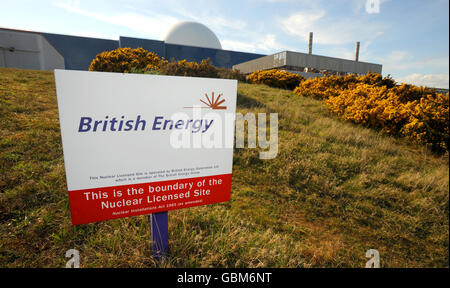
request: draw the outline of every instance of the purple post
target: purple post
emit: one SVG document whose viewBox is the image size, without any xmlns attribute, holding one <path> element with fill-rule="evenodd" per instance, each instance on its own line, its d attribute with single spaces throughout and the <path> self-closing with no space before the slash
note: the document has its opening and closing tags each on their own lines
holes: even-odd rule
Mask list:
<svg viewBox="0 0 450 288">
<path fill-rule="evenodd" d="M 165 212 L 154 213 L 150 215 L 151 228 L 152 238 L 152 246 L 154 258 L 157 260 L 160 260 L 165 257 L 169 255 L 168 232 L 168 211 L 163 211 Z"/>
</svg>

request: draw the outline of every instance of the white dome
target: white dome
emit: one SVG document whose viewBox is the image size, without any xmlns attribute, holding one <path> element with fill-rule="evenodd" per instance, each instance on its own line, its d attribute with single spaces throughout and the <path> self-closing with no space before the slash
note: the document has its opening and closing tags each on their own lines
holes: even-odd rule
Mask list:
<svg viewBox="0 0 450 288">
<path fill-rule="evenodd" d="M 180 22 L 169 29 L 164 41 L 169 44 L 175 44 L 193 46 L 201 47 L 218 49 L 222 49 L 220 42 L 216 35 L 209 28 L 202 24 L 195 22 Z"/>
</svg>

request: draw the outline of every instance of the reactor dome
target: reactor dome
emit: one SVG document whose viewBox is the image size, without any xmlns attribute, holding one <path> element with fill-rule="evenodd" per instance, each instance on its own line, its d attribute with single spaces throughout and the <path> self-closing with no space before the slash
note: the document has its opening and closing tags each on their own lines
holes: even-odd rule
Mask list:
<svg viewBox="0 0 450 288">
<path fill-rule="evenodd" d="M 165 42 L 169 44 L 175 44 L 192 46 L 210 48 L 218 49 L 222 49 L 220 42 L 216 35 L 209 28 L 202 24 L 195 22 L 182 22 L 177 24 L 170 28 L 165 38 Z"/>
</svg>

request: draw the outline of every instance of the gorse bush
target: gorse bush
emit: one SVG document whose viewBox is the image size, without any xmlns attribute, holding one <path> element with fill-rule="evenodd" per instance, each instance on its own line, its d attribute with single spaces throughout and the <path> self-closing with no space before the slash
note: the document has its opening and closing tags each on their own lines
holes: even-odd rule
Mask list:
<svg viewBox="0 0 450 288">
<path fill-rule="evenodd" d="M 200 63 L 192 61 L 193 62 L 188 62 L 187 60 L 175 61 L 168 62 L 163 64 L 160 68 L 160 72 L 165 75 L 182 76 L 200 77 L 215 78 L 219 78 L 219 72 L 218 68 L 213 65 L 210 59 L 203 59 Z"/>
<path fill-rule="evenodd" d="M 354 78 L 356 83 L 361 83 L 378 86 L 383 86 L 387 88 L 392 88 L 396 86 L 396 82 L 388 75 L 388 76 L 383 78 L 380 74 L 372 72 L 362 76 L 357 76 L 353 74 L 347 76 L 348 79 Z"/>
<path fill-rule="evenodd" d="M 186 60 L 177 61 L 173 61 L 165 63 L 161 66 L 159 70 L 162 74 L 167 75 L 181 76 L 202 77 L 212 78 L 233 79 L 245 82 L 245 75 L 241 73 L 237 70 L 233 70 L 228 68 L 219 68 L 213 65 L 210 59 L 203 59 L 200 63 L 193 61 L 189 62 Z"/>
<path fill-rule="evenodd" d="M 313 78 L 307 79 L 301 82 L 299 86 L 295 88 L 294 93 L 305 96 L 309 96 L 313 97 L 317 99 L 325 99 L 331 96 L 338 96 L 342 89 L 345 82 L 344 77 L 330 76 L 329 77 Z"/>
<path fill-rule="evenodd" d="M 214 78 L 235 79 L 241 81 L 245 81 L 245 75 L 236 70 L 225 68 L 218 68 L 213 65 L 210 59 L 205 59 L 198 63 L 193 61 L 189 62 L 186 60 L 168 62 L 162 58 L 159 58 L 157 55 L 142 48 L 133 49 L 129 48 L 119 48 L 114 50 L 100 53 L 96 57 L 90 64 L 89 71 L 132 73 L 158 74 L 163 75 L 202 77 Z"/>
<path fill-rule="evenodd" d="M 103 52 L 97 55 L 95 59 L 90 63 L 89 71 L 116 72 L 128 73 L 133 70 L 158 70 L 162 64 L 168 62 L 158 57 L 157 55 L 142 48 L 133 49 L 129 48 L 118 48 L 118 49 Z"/>
<path fill-rule="evenodd" d="M 404 135 L 416 142 L 430 144 L 432 149 L 438 151 L 448 151 L 450 147 L 449 138 L 449 93 L 444 94 L 436 93 L 434 94 L 429 94 L 419 100 L 415 100 L 407 107 L 409 116 L 408 122 L 406 123 L 401 132 Z"/>
<path fill-rule="evenodd" d="M 219 78 L 226 79 L 233 79 L 237 80 L 241 82 L 246 82 L 246 78 L 245 74 L 242 74 L 239 70 L 235 70 L 227 68 L 218 68 L 219 70 L 218 72 Z"/>
<path fill-rule="evenodd" d="M 273 87 L 292 90 L 300 84 L 304 79 L 304 77 L 294 73 L 287 72 L 282 70 L 273 69 L 271 70 L 262 70 L 256 71 L 250 74 L 247 79 L 250 83 L 263 84 Z"/>
<path fill-rule="evenodd" d="M 360 83 L 381 87 L 392 88 L 396 86 L 396 84 L 394 80 L 388 76 L 384 78 L 379 74 L 375 73 L 369 73 L 363 76 L 359 76 L 352 74 L 344 76 L 331 76 L 307 79 L 301 82 L 295 89 L 294 93 L 306 96 L 311 96 L 318 99 L 326 99 L 331 96 L 337 96 L 344 90 L 348 89 L 350 85 Z"/>
<path fill-rule="evenodd" d="M 302 82 L 293 92 L 299 95 L 310 96 L 323 100 L 330 111 L 342 119 L 367 126 L 379 129 L 383 132 L 391 135 L 407 137 L 415 142 L 427 145 L 434 151 L 439 152 L 449 151 L 449 96 L 438 93 L 433 89 L 404 84 L 398 86 L 390 77 L 382 78 L 380 74 L 370 73 L 364 76 L 349 75 L 344 77 L 336 76 L 309 79 Z"/>
</svg>

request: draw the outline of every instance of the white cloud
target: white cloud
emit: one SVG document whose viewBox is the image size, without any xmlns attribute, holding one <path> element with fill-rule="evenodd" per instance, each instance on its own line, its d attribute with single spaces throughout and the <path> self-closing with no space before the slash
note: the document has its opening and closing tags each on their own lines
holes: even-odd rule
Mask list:
<svg viewBox="0 0 450 288">
<path fill-rule="evenodd" d="M 81 15 L 103 22 L 128 28 L 139 33 L 144 36 L 151 37 L 158 39 L 163 39 L 169 27 L 178 22 L 179 20 L 171 16 L 155 14 L 146 16 L 139 14 L 126 12 L 113 15 L 108 15 L 89 11 L 81 9 L 78 1 L 70 1 L 66 2 L 60 2 L 54 3 L 55 6 L 72 13 Z"/>
<path fill-rule="evenodd" d="M 448 71 L 449 65 L 449 55 L 431 55 L 421 58 L 408 51 L 402 50 L 394 50 L 384 57 L 376 57 L 376 61 L 383 64 L 383 68 L 384 74 L 391 74 L 397 82 L 437 88 L 449 88 L 449 73 L 438 73 L 444 71 Z"/>
<path fill-rule="evenodd" d="M 189 19 L 194 21 L 199 22 L 211 28 L 215 32 L 224 33 L 228 32 L 229 29 L 233 30 L 237 30 L 239 31 L 245 29 L 247 25 L 246 21 L 235 19 L 231 19 L 228 17 L 223 17 L 215 15 L 211 16 L 210 13 L 203 13 L 200 15 L 191 13 L 184 10 L 178 10 L 177 13 Z"/>
<path fill-rule="evenodd" d="M 238 41 L 229 39 L 225 39 L 221 42 L 223 49 L 237 51 L 243 51 L 257 53 L 265 53 L 269 54 L 274 53 L 281 51 L 288 50 L 295 51 L 293 47 L 286 46 L 277 41 L 276 35 L 272 34 L 267 34 L 262 37 L 258 35 L 257 40 L 242 41 Z"/>
<path fill-rule="evenodd" d="M 395 63 L 397 66 L 398 63 L 407 61 L 412 59 L 413 58 L 411 54 L 407 51 L 401 50 L 393 50 L 395 51 L 391 51 L 389 55 L 386 58 L 387 61 L 393 63 Z"/>
<path fill-rule="evenodd" d="M 226 50 L 240 51 L 253 52 L 253 53 L 257 51 L 256 50 L 255 46 L 251 43 L 247 42 L 239 41 L 228 39 L 223 39 L 225 40 L 221 40 L 222 48 Z"/>
<path fill-rule="evenodd" d="M 285 46 L 284 46 L 278 42 L 277 41 L 276 36 L 273 34 L 266 34 L 261 40 L 256 43 L 256 47 L 259 49 L 266 51 L 270 51 L 275 52 L 281 50 L 292 50 Z"/>
<path fill-rule="evenodd" d="M 385 57 L 376 59 L 383 64 L 383 70 L 392 71 L 398 71 L 413 70 L 417 71 L 429 69 L 436 70 L 436 69 L 443 70 L 448 70 L 449 66 L 449 55 L 432 55 L 422 58 L 418 58 L 408 51 L 400 50 L 393 51 Z"/>
<path fill-rule="evenodd" d="M 407 75 L 407 76 L 396 79 L 397 82 L 402 83 L 414 84 L 414 85 L 431 87 L 436 88 L 444 88 L 448 89 L 449 87 L 449 74 L 421 74 L 415 73 L 413 74 Z"/>
<path fill-rule="evenodd" d="M 301 11 L 295 12 L 288 17 L 279 20 L 283 30 L 289 34 L 301 37 L 307 43 L 310 31 L 314 33 L 314 43 L 339 45 L 359 41 L 372 41 L 381 35 L 386 28 L 385 24 L 374 23 L 368 22 L 362 18 L 352 17 L 354 18 L 344 17 L 329 17 L 324 9 L 315 9 L 317 10 Z"/>
<path fill-rule="evenodd" d="M 325 16 L 325 10 L 315 10 L 317 11 L 299 12 L 293 14 L 287 18 L 282 20 L 281 21 L 282 26 L 285 31 L 290 34 L 302 37 L 306 41 L 308 42 L 309 32 L 313 32 L 313 27 L 315 23 L 316 23 Z M 320 44 L 320 38 L 314 40 L 318 42 Z"/>
</svg>

